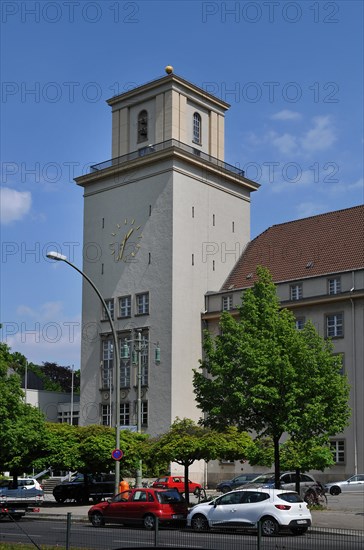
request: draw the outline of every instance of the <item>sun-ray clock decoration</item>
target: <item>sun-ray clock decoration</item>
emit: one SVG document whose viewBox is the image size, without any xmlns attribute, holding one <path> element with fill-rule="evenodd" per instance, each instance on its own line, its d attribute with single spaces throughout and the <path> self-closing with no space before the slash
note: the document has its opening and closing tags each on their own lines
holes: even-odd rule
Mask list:
<svg viewBox="0 0 364 550">
<path fill-rule="evenodd" d="M 135 219 L 131 219 L 125 218 L 124 222 L 118 223 L 111 235 L 114 240 L 110 244 L 111 253 L 114 257 L 115 261 L 125 261 L 123 262 L 133 261 L 141 246 L 140 242 L 142 238 L 141 226 L 136 223 Z"/>
</svg>

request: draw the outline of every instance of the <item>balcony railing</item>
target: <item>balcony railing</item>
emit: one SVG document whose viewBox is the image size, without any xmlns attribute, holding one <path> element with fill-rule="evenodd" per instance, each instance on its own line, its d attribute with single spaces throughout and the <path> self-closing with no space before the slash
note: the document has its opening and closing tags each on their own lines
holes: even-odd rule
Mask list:
<svg viewBox="0 0 364 550">
<path fill-rule="evenodd" d="M 115 167 L 126 163 L 130 161 L 147 155 L 151 155 L 159 151 L 173 147 L 180 149 L 198 157 L 224 169 L 243 177 L 245 175 L 244 171 L 237 167 L 227 163 L 205 153 L 199 149 L 192 147 L 177 140 L 172 139 L 157 144 L 149 145 L 127 154 L 91 166 L 90 171 L 91 173 L 106 169 L 111 167 Z"/>
</svg>

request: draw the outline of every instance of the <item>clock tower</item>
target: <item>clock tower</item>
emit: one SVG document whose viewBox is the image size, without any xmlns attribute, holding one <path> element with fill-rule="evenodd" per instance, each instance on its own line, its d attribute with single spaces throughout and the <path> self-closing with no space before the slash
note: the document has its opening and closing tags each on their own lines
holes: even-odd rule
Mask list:
<svg viewBox="0 0 364 550">
<path fill-rule="evenodd" d="M 141 369 L 141 422 L 143 430 L 154 435 L 164 433 L 177 417 L 198 420 L 200 413 L 195 405 L 192 378 L 202 356 L 202 330 L 201 315 L 205 310 L 205 293 L 219 290 L 250 238 L 250 193 L 258 188 L 258 184 L 246 178 L 241 170 L 224 162 L 224 117 L 229 105 L 175 74 L 169 69 L 167 75 L 107 100 L 112 112 L 112 159 L 93 166 L 89 174 L 77 178 L 76 183 L 84 188 L 84 271 L 94 282 L 103 296 L 113 318 L 119 342 L 121 355 L 120 376 L 121 425 L 130 428 L 136 425 L 137 380 L 133 357 Z M 111 424 L 116 390 L 113 378 L 113 341 L 107 317 L 91 287 L 85 282 L 83 287 L 80 421 L 83 425 L 92 423 Z M 160 360 L 155 361 L 155 350 L 160 348 Z"/>
</svg>

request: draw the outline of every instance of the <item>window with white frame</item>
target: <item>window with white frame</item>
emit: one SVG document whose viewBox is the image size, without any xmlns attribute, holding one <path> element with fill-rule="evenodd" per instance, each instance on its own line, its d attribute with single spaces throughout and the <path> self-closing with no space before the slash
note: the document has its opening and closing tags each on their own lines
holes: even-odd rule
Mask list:
<svg viewBox="0 0 364 550">
<path fill-rule="evenodd" d="M 147 426 L 148 424 L 148 401 L 142 401 L 141 404 L 141 423 L 143 426 Z"/>
<path fill-rule="evenodd" d="M 114 300 L 112 299 L 108 299 L 104 301 L 110 314 L 112 320 L 114 320 Z M 106 313 L 105 308 L 103 308 L 103 320 L 108 320 L 107 311 Z"/>
<path fill-rule="evenodd" d="M 199 113 L 195 112 L 193 115 L 193 142 L 199 144 L 201 143 L 201 117 Z"/>
<path fill-rule="evenodd" d="M 102 405 L 101 406 L 101 421 L 102 425 L 106 426 L 110 426 L 111 424 L 111 408 L 109 404 L 104 404 Z"/>
<path fill-rule="evenodd" d="M 122 318 L 132 317 L 131 316 L 132 300 L 130 295 L 126 296 L 123 296 L 119 298 L 119 316 Z"/>
<path fill-rule="evenodd" d="M 70 410 L 68 411 L 58 411 L 58 422 L 61 423 L 66 423 L 74 425 L 78 426 L 79 422 L 79 411 L 75 410 L 73 410 L 72 421 L 71 420 L 71 412 Z"/>
<path fill-rule="evenodd" d="M 138 294 L 136 296 L 136 312 L 138 315 L 149 314 L 149 294 L 147 291 L 146 293 Z"/>
<path fill-rule="evenodd" d="M 129 402 L 125 402 L 120 404 L 120 425 L 122 426 L 126 426 L 130 425 L 130 404 Z"/>
<path fill-rule="evenodd" d="M 337 464 L 341 464 L 345 463 L 345 440 L 334 440 L 330 442 L 331 451 L 333 456 L 334 462 Z"/>
<path fill-rule="evenodd" d="M 297 317 L 295 320 L 295 325 L 297 330 L 302 330 L 304 328 L 305 324 L 305 317 Z"/>
<path fill-rule="evenodd" d="M 113 368 L 113 343 L 112 339 L 102 340 L 102 387 L 106 389 L 110 388 L 112 384 Z"/>
<path fill-rule="evenodd" d="M 230 311 L 233 307 L 233 296 L 231 295 L 227 295 L 229 296 L 223 296 L 222 299 L 222 311 Z"/>
<path fill-rule="evenodd" d="M 332 338 L 343 337 L 344 334 L 343 329 L 343 313 L 334 313 L 336 314 L 326 315 L 326 336 Z"/>
<path fill-rule="evenodd" d="M 332 278 L 328 279 L 328 293 L 331 295 L 333 295 L 341 293 L 341 278 L 339 277 L 334 277 L 336 278 Z"/>
<path fill-rule="evenodd" d="M 290 285 L 290 299 L 293 300 L 298 300 L 302 299 L 303 295 L 303 290 L 301 282 L 296 284 Z"/>
</svg>

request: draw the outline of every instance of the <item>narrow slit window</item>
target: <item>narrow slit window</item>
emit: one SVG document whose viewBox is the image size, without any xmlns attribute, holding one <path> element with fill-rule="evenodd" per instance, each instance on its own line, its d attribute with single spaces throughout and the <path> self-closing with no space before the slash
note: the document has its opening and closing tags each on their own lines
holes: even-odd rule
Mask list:
<svg viewBox="0 0 364 550">
<path fill-rule="evenodd" d="M 146 110 L 143 110 L 139 113 L 138 118 L 138 142 L 142 142 L 148 140 L 148 114 Z"/>
</svg>

